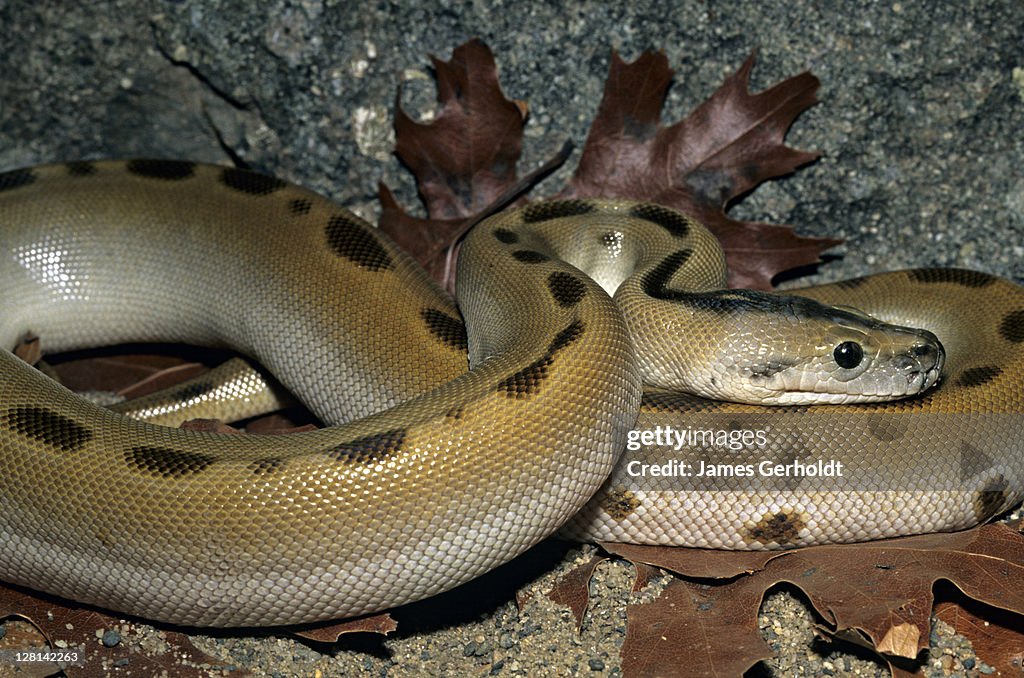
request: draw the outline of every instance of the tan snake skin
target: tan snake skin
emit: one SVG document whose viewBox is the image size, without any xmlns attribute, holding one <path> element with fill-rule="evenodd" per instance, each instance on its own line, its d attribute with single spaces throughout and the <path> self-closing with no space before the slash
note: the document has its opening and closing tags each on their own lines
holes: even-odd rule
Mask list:
<svg viewBox="0 0 1024 678">
<path fill-rule="evenodd" d="M 0 355 L 0 579 L 152 619 L 181 624 L 220 626 L 279 625 L 360 615 L 423 598 L 462 583 L 514 557 L 562 526 L 575 537 L 741 548 L 768 548 L 958 528 L 986 519 L 1020 499 L 1024 484 L 1021 347 L 1024 337 L 1024 294 L 1018 286 L 982 273 L 940 269 L 903 272 L 804 291 L 903 325 L 929 327 L 946 350 L 941 388 L 895 403 L 763 408 L 649 390 L 640 417 L 640 371 L 668 372 L 674 382 L 708 381 L 716 389 L 739 375 L 763 392 L 794 378 L 813 393 L 823 372 L 858 381 L 825 358 L 769 353 L 744 363 L 730 357 L 754 333 L 743 329 L 763 302 L 756 294 L 714 291 L 724 280 L 721 254 L 709 233 L 683 216 L 653 205 L 597 201 L 545 203 L 491 218 L 472 231 L 462 249 L 458 282 L 459 312 L 412 261 L 372 227 L 314 193 L 259 174 L 183 162 L 138 160 L 55 165 L 0 174 L 0 337 L 10 348 L 26 330 L 38 334 L 47 350 L 153 340 L 232 346 L 256 358 L 332 428 L 288 436 L 227 436 L 154 426 L 93 406 L 3 351 Z M 646 445 L 630 450 L 603 487 L 627 440 L 658 425 L 717 431 L 768 430 L 754 457 L 789 463 L 820 457 L 849 465 L 841 494 L 834 478 L 731 478 L 724 483 L 631 477 L 626 465 L 705 461 L 726 465 L 752 450 Z M 851 312 L 835 311 L 814 336 L 838 343 L 862 336 L 868 363 L 894 363 L 900 370 L 867 381 L 873 398 L 915 393 L 936 379 L 943 360 L 924 332 L 883 333 Z M 667 309 L 695 310 L 682 287 L 713 291 L 682 345 L 688 362 L 704 362 L 699 376 L 633 353 L 639 324 L 675 328 Z M 812 304 L 796 304 L 795 318 L 810 320 Z M 617 307 L 600 287 L 616 291 Z"/>
</svg>

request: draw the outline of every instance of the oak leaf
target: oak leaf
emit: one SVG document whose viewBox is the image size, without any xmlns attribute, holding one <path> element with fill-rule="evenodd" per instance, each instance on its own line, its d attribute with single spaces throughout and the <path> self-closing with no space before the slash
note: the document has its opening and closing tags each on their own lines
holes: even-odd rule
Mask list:
<svg viewBox="0 0 1024 678">
<path fill-rule="evenodd" d="M 1018 585 L 1024 575 L 1024 536 L 1005 525 L 995 524 L 957 533 L 922 535 L 862 544 L 819 546 L 779 552 L 730 552 L 603 543 L 604 550 L 646 567 L 655 566 L 672 573 L 673 578 L 656 601 L 629 607 L 627 637 L 622 649 L 624 675 L 671 675 L 671 666 L 684 666 L 693 675 L 737 675 L 773 653 L 758 631 L 757 614 L 765 592 L 783 582 L 803 591 L 832 634 L 851 634 L 879 652 L 897 658 L 916 659 L 928 643 L 936 581 L 949 581 L 969 597 L 1015 618 L 1017 630 L 1004 626 L 997 635 L 1001 645 L 1022 648 L 1019 614 L 1024 614 L 1024 591 Z M 591 562 L 586 564 L 557 585 L 550 596 L 558 601 L 570 601 L 578 622 L 585 607 Z M 1017 648 L 1004 656 L 991 657 L 994 663 L 1020 661 Z M 975 648 L 982 660 L 995 645 L 990 643 Z M 946 606 L 937 611 L 952 614 Z M 644 568 L 638 576 L 649 577 Z"/>
<path fill-rule="evenodd" d="M 186 634 L 175 631 L 149 631 L 101 611 L 74 603 L 69 607 L 59 600 L 0 583 L 0 619 L 21 619 L 31 626 L 21 630 L 13 640 L 16 644 L 4 644 L 0 638 L 0 649 L 9 651 L 0 655 L 0 673 L 5 667 L 3 661 L 14 652 L 33 648 L 54 651 L 65 659 L 74 657 L 73 661 L 50 662 L 45 668 L 72 678 L 97 678 L 108 675 L 115 668 L 126 675 L 166 675 L 201 678 L 228 669 L 228 664 L 207 655 L 193 645 Z M 157 637 L 140 644 L 141 633 L 154 633 Z M 245 676 L 249 674 L 236 668 L 231 676 Z"/>
<path fill-rule="evenodd" d="M 970 641 L 977 656 L 996 670 L 997 675 L 1019 675 L 1024 673 L 1024 635 L 1021 631 L 1024 621 L 1019 614 L 985 605 L 958 594 L 953 600 L 944 600 L 936 605 L 933 613 L 935 618 L 949 624 L 954 631 L 964 636 Z"/>
<path fill-rule="evenodd" d="M 782 138 L 797 115 L 815 102 L 818 79 L 805 72 L 753 96 L 746 90 L 754 55 L 703 104 L 682 121 L 666 128 L 660 124 L 660 111 L 673 74 L 663 53 L 647 52 L 627 65 L 614 52 L 603 99 L 572 182 L 556 197 L 614 197 L 652 201 L 678 208 L 703 222 L 719 237 L 726 251 L 732 286 L 768 288 L 777 273 L 817 262 L 819 253 L 841 241 L 799 237 L 788 227 L 732 220 L 724 214 L 730 202 L 768 179 L 783 175 L 816 158 L 816 154 L 787 148 Z M 398 156 L 413 170 L 429 219 L 414 218 L 403 210 L 386 187 L 381 187 L 382 216 L 379 226 L 417 258 L 440 283 L 448 286 L 453 268 L 450 248 L 469 222 L 488 208 L 501 193 L 515 186 L 526 105 L 503 98 L 491 51 L 476 39 L 454 50 L 450 63 L 434 58 L 441 112 L 431 124 L 414 123 L 398 106 L 395 124 Z"/>
<path fill-rule="evenodd" d="M 78 355 L 69 360 L 66 356 L 61 357 L 51 366 L 62 384 L 74 391 L 93 390 L 116 392 L 131 398 L 145 395 L 201 374 L 206 368 L 197 362 L 178 356 L 149 353 L 115 353 L 103 351 L 96 355 Z"/>
<path fill-rule="evenodd" d="M 342 635 L 353 633 L 372 633 L 386 636 L 397 629 L 397 624 L 388 612 L 384 612 L 322 625 L 313 626 L 293 631 L 293 635 L 310 640 L 326 643 L 336 643 Z"/>
<path fill-rule="evenodd" d="M 797 237 L 789 227 L 729 219 L 724 212 L 729 203 L 766 180 L 793 172 L 796 168 L 817 158 L 817 154 L 791 149 L 783 144 L 784 135 L 798 115 L 815 103 L 819 80 L 806 71 L 752 96 L 747 88 L 755 57 L 753 53 L 723 85 L 685 119 L 665 128 L 659 114 L 673 75 L 664 53 L 645 52 L 633 63 L 625 63 L 614 53 L 604 95 L 591 129 L 576 173 L 561 197 L 614 197 L 647 200 L 681 210 L 708 226 L 720 240 L 727 254 L 730 287 L 769 288 L 772 277 L 781 271 L 818 262 L 818 254 L 840 240 Z"/>
<path fill-rule="evenodd" d="M 464 225 L 516 183 L 516 164 L 521 153 L 523 130 L 527 111 L 526 104 L 504 98 L 498 79 L 496 64 L 489 48 L 479 40 L 472 40 L 455 49 L 448 62 L 432 57 L 441 109 L 432 122 L 424 123 L 415 122 L 400 106 L 400 91 L 395 104 L 396 153 L 415 175 L 420 196 L 427 208 L 428 219 L 415 218 L 403 211 L 386 185 L 380 184 L 379 197 L 382 209 L 379 227 L 419 260 L 437 281 L 444 282 L 446 271 L 452 270 L 446 252 L 463 231 Z"/>
</svg>

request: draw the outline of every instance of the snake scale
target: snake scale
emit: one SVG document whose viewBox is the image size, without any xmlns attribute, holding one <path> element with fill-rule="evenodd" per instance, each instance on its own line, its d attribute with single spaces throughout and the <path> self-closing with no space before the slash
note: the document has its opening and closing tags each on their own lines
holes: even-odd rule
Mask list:
<svg viewBox="0 0 1024 678">
<path fill-rule="evenodd" d="M 724 258 L 712 235 L 685 216 L 652 204 L 596 200 L 544 202 L 491 217 L 469 233 L 460 255 L 456 308 L 413 261 L 373 227 L 313 192 L 249 171 L 176 161 L 138 160 L 66 163 L 0 174 L 0 338 L 9 349 L 29 330 L 50 350 L 154 340 L 230 346 L 255 358 L 331 427 L 287 436 L 236 436 L 155 426 L 100 408 L 67 391 L 6 351 L 0 351 L 0 580 L 156 620 L 198 626 L 281 625 L 359 615 L 417 600 L 458 585 L 516 556 L 560 528 L 571 537 L 746 549 L 871 539 L 969 526 L 1003 511 L 1023 496 L 1024 294 L 1019 286 L 986 274 L 952 269 L 917 269 L 802 290 L 792 297 L 724 288 Z M 729 476 L 747 460 L 785 470 L 821 460 L 845 465 L 842 478 L 782 473 Z M 684 463 L 721 470 L 715 476 L 685 477 L 650 470 Z M 675 444 L 669 431 L 712 435 L 698 444 Z M 740 404 L 678 393 L 693 388 Z"/>
</svg>

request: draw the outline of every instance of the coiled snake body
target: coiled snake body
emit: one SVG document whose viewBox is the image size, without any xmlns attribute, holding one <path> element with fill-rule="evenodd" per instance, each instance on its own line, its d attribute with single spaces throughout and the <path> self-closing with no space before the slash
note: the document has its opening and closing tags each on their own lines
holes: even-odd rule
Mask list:
<svg viewBox="0 0 1024 678">
<path fill-rule="evenodd" d="M 541 203 L 484 221 L 463 243 L 458 281 L 459 312 L 387 238 L 338 206 L 311 192 L 252 172 L 180 162 L 143 161 L 60 164 L 0 174 L 0 338 L 10 348 L 26 330 L 38 334 L 47 350 L 149 340 L 232 346 L 255 357 L 332 427 L 290 436 L 230 436 L 153 426 L 90 405 L 4 351 L 0 353 L 0 579 L 149 618 L 189 625 L 235 626 L 287 624 L 363 614 L 433 595 L 507 561 L 561 527 L 576 537 L 737 548 L 770 548 L 959 528 L 987 519 L 1020 499 L 1024 484 L 1021 345 L 1024 340 L 1024 296 L 1019 287 L 983 273 L 940 269 L 908 271 L 802 291 L 794 298 L 723 289 L 723 258 L 712 236 L 681 214 L 645 203 L 586 201 Z M 845 463 L 845 479 L 795 476 L 684 479 L 631 473 L 631 469 L 683 462 L 737 468 L 741 458 L 783 466 L 822 459 Z M 642 445 L 614 466 L 637 432 L 669 425 L 681 431 L 759 432 L 766 444 Z M 785 404 L 783 408 L 730 404 L 654 389 L 641 396 L 641 372 L 671 388 L 701 388 L 728 399 Z M 828 299 L 900 325 L 928 327 L 936 334 L 884 326 L 858 311 L 828 308 L 809 299 Z M 864 406 L 860 396 L 910 398 Z M 787 330 L 760 329 L 780 312 Z M 850 404 L 808 408 L 821 400 Z"/>
</svg>

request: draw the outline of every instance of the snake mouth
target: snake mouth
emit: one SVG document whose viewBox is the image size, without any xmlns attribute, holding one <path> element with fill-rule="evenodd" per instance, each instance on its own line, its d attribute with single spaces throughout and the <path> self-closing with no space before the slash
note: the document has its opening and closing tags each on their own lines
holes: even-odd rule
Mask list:
<svg viewBox="0 0 1024 678">
<path fill-rule="evenodd" d="M 906 374 L 906 395 L 911 396 L 919 394 L 927 390 L 937 383 L 940 372 L 938 369 L 932 368 L 927 370 L 913 371 Z"/>
<path fill-rule="evenodd" d="M 906 380 L 906 395 L 916 395 L 932 387 L 939 381 L 945 360 L 945 349 L 934 335 L 930 335 L 923 341 L 912 346 L 906 354 L 895 359 L 894 364 L 898 370 L 902 370 Z"/>
</svg>

